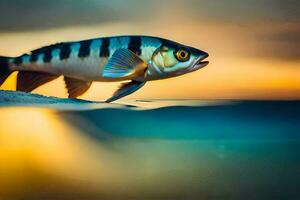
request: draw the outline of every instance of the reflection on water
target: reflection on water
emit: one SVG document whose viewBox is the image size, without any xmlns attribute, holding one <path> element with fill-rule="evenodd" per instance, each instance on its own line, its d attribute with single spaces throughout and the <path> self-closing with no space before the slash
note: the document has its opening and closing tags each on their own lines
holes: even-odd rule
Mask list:
<svg viewBox="0 0 300 200">
<path fill-rule="evenodd" d="M 133 198 L 137 199 L 152 198 L 159 199 L 172 198 L 240 198 L 245 199 L 268 198 L 300 198 L 300 194 L 297 187 L 300 183 L 300 123 L 300 102 L 253 101 L 233 102 L 174 101 L 168 106 L 161 106 L 167 102 L 155 101 L 128 102 L 133 108 L 120 105 L 95 106 L 72 109 L 21 107 L 0 107 L 0 199 L 90 199 Z M 78 107 L 83 106 L 78 102 Z"/>
</svg>

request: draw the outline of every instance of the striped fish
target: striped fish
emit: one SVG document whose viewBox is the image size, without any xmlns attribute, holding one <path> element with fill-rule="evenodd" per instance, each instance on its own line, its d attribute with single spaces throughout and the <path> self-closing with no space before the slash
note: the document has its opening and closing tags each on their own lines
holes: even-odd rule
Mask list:
<svg viewBox="0 0 300 200">
<path fill-rule="evenodd" d="M 75 98 L 86 92 L 94 81 L 130 81 L 125 83 L 121 84 L 120 88 L 105 102 L 111 102 L 128 95 L 136 91 L 140 88 L 148 81 L 163 79 L 177 76 L 197 70 L 207 65 L 208 61 L 203 60 L 209 56 L 206 52 L 176 42 L 161 38 L 148 36 L 115 36 L 72 42 L 59 43 L 34 50 L 27 54 L 12 58 L 6 57 L 0 57 L 0 87 L 12 72 L 18 71 L 17 80 L 17 90 L 26 92 L 30 92 L 38 87 L 63 75 L 67 90 L 70 98 Z"/>
</svg>

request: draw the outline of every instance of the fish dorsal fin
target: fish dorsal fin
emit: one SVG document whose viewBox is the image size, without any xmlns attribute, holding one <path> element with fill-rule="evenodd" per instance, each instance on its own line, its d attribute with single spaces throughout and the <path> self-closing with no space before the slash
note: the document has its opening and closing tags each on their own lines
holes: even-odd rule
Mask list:
<svg viewBox="0 0 300 200">
<path fill-rule="evenodd" d="M 17 85 L 16 89 L 19 91 L 27 92 L 31 92 L 32 91 L 38 87 L 59 77 L 59 75 L 55 75 L 47 73 L 41 72 L 23 71 L 19 71 L 17 77 Z"/>
<path fill-rule="evenodd" d="M 147 63 L 146 63 L 138 56 L 130 50 L 129 49 L 125 49 L 121 48 L 123 49 L 117 49 L 104 67 L 103 72 L 103 77 L 108 78 L 127 78 L 136 77 L 142 75 L 147 67 Z"/>
<path fill-rule="evenodd" d="M 126 96 L 130 94 L 131 94 L 139 89 L 143 86 L 144 86 L 146 82 L 142 82 L 133 80 L 134 81 L 123 83 L 121 84 L 117 91 L 114 92 L 113 96 L 106 100 L 107 103 L 109 103 L 116 100 Z"/>
<path fill-rule="evenodd" d="M 66 83 L 66 88 L 68 91 L 68 97 L 71 98 L 75 98 L 81 95 L 87 91 L 90 87 L 92 83 L 92 82 L 76 79 L 68 77 L 64 77 L 65 85 Z"/>
</svg>

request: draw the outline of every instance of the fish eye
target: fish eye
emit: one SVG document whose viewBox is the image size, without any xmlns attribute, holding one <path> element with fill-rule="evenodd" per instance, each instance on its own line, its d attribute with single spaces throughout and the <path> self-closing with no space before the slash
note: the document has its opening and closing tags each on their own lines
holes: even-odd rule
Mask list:
<svg viewBox="0 0 300 200">
<path fill-rule="evenodd" d="M 178 49 L 178 50 L 174 52 L 175 56 L 178 61 L 183 62 L 189 60 L 190 56 L 190 52 L 188 50 L 184 49 Z"/>
</svg>

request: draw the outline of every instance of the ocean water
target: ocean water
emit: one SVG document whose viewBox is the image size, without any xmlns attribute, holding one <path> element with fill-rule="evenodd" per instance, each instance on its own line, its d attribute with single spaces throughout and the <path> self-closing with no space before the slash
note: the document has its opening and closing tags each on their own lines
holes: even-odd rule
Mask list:
<svg viewBox="0 0 300 200">
<path fill-rule="evenodd" d="M 111 104 L 78 100 L 61 99 L 17 92 L 0 91 L 0 199 L 200 199 L 300 199 L 300 101 L 245 101 L 159 100 L 141 100 L 121 101 Z"/>
</svg>

